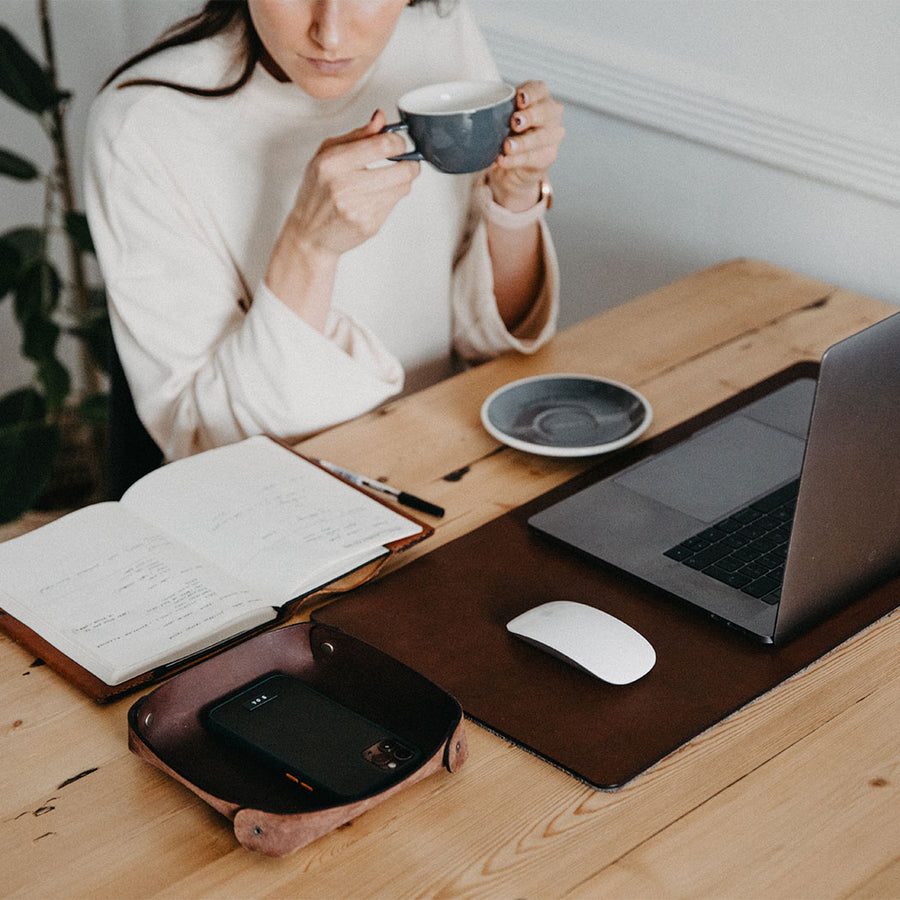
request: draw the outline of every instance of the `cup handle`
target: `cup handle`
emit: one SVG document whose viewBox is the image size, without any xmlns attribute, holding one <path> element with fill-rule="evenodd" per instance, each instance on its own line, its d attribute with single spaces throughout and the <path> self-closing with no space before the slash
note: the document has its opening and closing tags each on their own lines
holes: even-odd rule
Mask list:
<svg viewBox="0 0 900 900">
<path fill-rule="evenodd" d="M 417 150 L 413 150 L 401 155 L 388 157 L 392 161 L 423 161 L 425 157 Z M 402 122 L 388 124 L 382 128 L 380 133 L 390 133 L 403 131 L 408 133 L 408 126 Z"/>
</svg>

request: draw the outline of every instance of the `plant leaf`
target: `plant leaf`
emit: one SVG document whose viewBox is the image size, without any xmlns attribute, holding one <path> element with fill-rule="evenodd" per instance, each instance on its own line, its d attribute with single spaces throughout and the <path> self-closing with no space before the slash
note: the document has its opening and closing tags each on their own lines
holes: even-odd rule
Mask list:
<svg viewBox="0 0 900 900">
<path fill-rule="evenodd" d="M 67 368 L 52 354 L 48 354 L 39 361 L 36 376 L 43 388 L 49 413 L 54 414 L 60 410 L 71 389 L 71 378 Z"/>
<path fill-rule="evenodd" d="M 30 509 L 43 492 L 50 480 L 59 446 L 59 433 L 56 427 L 45 422 L 29 421 L 0 428 L 0 522 L 11 521 Z"/>
<path fill-rule="evenodd" d="M 25 226 L 8 231 L 2 237 L 2 241 L 15 249 L 20 254 L 20 264 L 24 265 L 32 263 L 43 255 L 44 237 L 42 230 L 36 227 Z"/>
<path fill-rule="evenodd" d="M 43 421 L 46 414 L 46 405 L 40 393 L 31 387 L 25 387 L 13 391 L 0 398 L 0 429 L 30 421 Z"/>
<path fill-rule="evenodd" d="M 0 173 L 21 181 L 27 181 L 34 180 L 39 174 L 38 169 L 28 160 L 11 151 L 0 148 Z"/>
<path fill-rule="evenodd" d="M 41 114 L 54 106 L 59 99 L 49 76 L 42 66 L 7 28 L 0 26 L 0 90 L 11 100 L 32 113 Z"/>
<path fill-rule="evenodd" d="M 21 351 L 23 355 L 39 364 L 53 357 L 60 334 L 60 328 L 51 320 L 41 315 L 33 315 L 21 322 L 22 334 Z"/>
<path fill-rule="evenodd" d="M 94 254 L 95 252 L 94 246 L 90 232 L 86 215 L 82 212 L 78 211 L 66 211 L 64 219 L 66 232 L 71 237 L 75 244 L 80 250 Z"/>
<path fill-rule="evenodd" d="M 22 260 L 21 254 L 14 244 L 4 238 L 0 238 L 0 299 L 6 296 L 13 288 L 18 278 Z"/>
<path fill-rule="evenodd" d="M 15 313 L 17 319 L 24 329 L 33 318 L 48 318 L 58 306 L 62 285 L 60 277 L 52 263 L 45 259 L 38 259 L 25 267 L 18 280 L 15 291 Z"/>
<path fill-rule="evenodd" d="M 80 419 L 89 424 L 95 426 L 102 426 L 108 424 L 109 420 L 109 411 L 110 403 L 109 394 L 95 394 L 85 397 L 78 406 L 76 411 Z"/>
<path fill-rule="evenodd" d="M 79 322 L 74 328 L 70 329 L 70 333 L 82 340 L 94 364 L 105 374 L 109 374 L 110 362 L 110 350 L 113 339 L 107 311 L 103 308 L 93 308 L 79 315 Z"/>
</svg>

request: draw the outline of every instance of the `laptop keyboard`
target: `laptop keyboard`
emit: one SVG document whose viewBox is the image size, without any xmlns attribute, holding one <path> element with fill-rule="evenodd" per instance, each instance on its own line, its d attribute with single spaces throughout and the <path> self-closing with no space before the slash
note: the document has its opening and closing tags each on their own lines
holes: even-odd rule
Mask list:
<svg viewBox="0 0 900 900">
<path fill-rule="evenodd" d="M 799 486 L 797 479 L 669 549 L 664 555 L 770 604 L 777 603 L 780 598 L 787 550 Z"/>
</svg>

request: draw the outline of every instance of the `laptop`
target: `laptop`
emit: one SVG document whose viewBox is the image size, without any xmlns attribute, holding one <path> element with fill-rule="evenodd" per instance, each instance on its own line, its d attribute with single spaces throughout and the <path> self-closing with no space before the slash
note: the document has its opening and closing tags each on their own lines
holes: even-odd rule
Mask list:
<svg viewBox="0 0 900 900">
<path fill-rule="evenodd" d="M 647 582 L 768 643 L 782 643 L 900 570 L 900 316 L 900 312 L 830 347 L 823 356 L 817 378 L 798 377 L 663 450 L 584 489 L 532 516 L 528 523 L 536 531 Z"/>
</svg>

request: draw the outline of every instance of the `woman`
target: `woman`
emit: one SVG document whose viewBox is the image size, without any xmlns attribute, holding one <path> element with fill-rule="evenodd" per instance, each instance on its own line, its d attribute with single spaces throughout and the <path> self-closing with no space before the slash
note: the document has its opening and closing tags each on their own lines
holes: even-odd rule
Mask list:
<svg viewBox="0 0 900 900">
<path fill-rule="evenodd" d="M 404 137 L 380 132 L 399 95 L 424 83 L 499 77 L 464 0 L 443 9 L 439 3 L 401 0 L 214 0 L 179 30 L 119 69 L 94 103 L 88 128 L 86 206 L 109 298 L 116 344 L 141 418 L 169 460 L 265 431 L 293 440 L 367 411 L 404 389 L 423 385 L 450 373 L 453 352 L 472 362 L 511 350 L 533 352 L 553 334 L 558 302 L 557 264 L 542 214 L 546 205 L 544 176 L 562 140 L 561 109 L 540 81 L 520 86 L 509 141 L 485 176 L 448 176 L 418 162 L 383 163 L 406 149 Z"/>
</svg>

